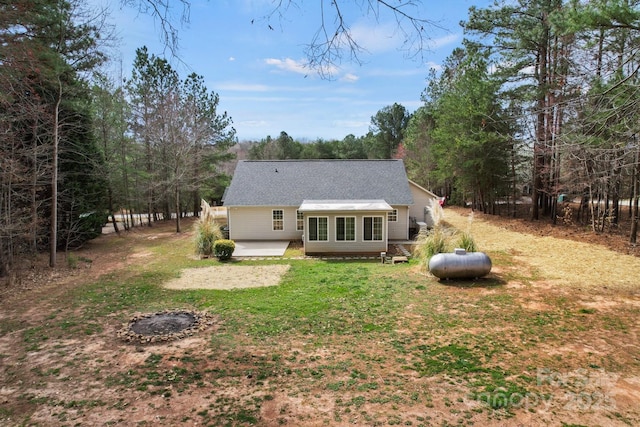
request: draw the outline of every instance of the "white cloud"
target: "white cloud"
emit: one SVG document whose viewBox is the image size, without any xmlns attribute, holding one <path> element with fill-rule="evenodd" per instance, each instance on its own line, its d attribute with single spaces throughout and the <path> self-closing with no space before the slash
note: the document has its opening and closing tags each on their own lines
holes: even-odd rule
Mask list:
<svg viewBox="0 0 640 427">
<path fill-rule="evenodd" d="M 235 61 L 235 57 L 232 56 L 228 58 L 228 61 L 232 62 Z"/>
<path fill-rule="evenodd" d="M 449 35 L 433 39 L 429 41 L 428 45 L 431 50 L 436 50 L 446 46 L 452 45 L 457 43 L 460 38 L 460 34 L 451 34 Z"/>
<path fill-rule="evenodd" d="M 359 23 L 352 26 L 350 30 L 351 36 L 357 44 L 370 53 L 379 53 L 401 48 L 404 42 L 404 40 L 397 30 L 397 24 L 393 24 L 389 23 L 385 24 L 378 23 L 374 25 L 368 25 L 363 23 Z M 343 40 L 343 43 L 347 41 Z"/>
<path fill-rule="evenodd" d="M 434 70 L 437 72 L 442 71 L 442 67 L 443 68 L 441 64 L 439 64 L 429 61 L 431 62 L 427 62 L 426 65 L 428 70 Z"/>
<path fill-rule="evenodd" d="M 369 53 L 374 54 L 395 50 L 399 50 L 408 47 L 405 46 L 407 41 L 404 32 L 398 26 L 397 22 L 390 22 L 385 24 L 379 23 L 372 24 L 360 23 L 351 26 L 350 33 L 355 42 Z M 456 33 L 432 39 L 427 40 L 426 44 L 429 50 L 437 50 L 458 43 L 461 38 L 460 34 Z M 343 38 L 342 43 L 346 42 Z"/>
<path fill-rule="evenodd" d="M 306 61 L 296 60 L 290 58 L 286 58 L 282 60 L 273 58 L 268 58 L 263 61 L 268 65 L 273 66 L 281 70 L 296 73 L 306 76 L 315 76 L 318 72 L 319 68 L 311 68 Z M 339 73 L 339 68 L 333 65 L 322 64 L 322 75 L 329 76 L 334 76 Z"/>
<path fill-rule="evenodd" d="M 274 66 L 279 69 L 282 70 L 296 73 L 306 75 L 309 73 L 309 69 L 305 63 L 301 61 L 297 61 L 290 58 L 286 58 L 283 60 L 272 58 L 267 58 L 264 62 L 268 65 Z"/>
<path fill-rule="evenodd" d="M 348 73 L 346 74 L 340 78 L 340 81 L 346 82 L 353 83 L 359 80 L 359 78 L 358 76 L 351 73 Z"/>
</svg>

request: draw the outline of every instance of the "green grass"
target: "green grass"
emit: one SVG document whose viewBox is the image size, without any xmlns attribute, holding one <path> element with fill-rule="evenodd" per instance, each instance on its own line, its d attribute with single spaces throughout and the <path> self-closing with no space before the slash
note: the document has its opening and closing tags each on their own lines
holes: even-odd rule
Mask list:
<svg viewBox="0 0 640 427">
<path fill-rule="evenodd" d="M 378 262 L 346 262 L 290 261 L 291 267 L 279 286 L 229 291 L 182 291 L 175 294 L 177 304 L 190 304 L 224 315 L 229 327 L 234 328 L 234 332 L 244 332 L 258 338 L 292 332 L 312 335 L 365 333 L 390 330 L 395 318 L 394 313 L 400 306 L 402 293 L 399 288 L 406 286 L 404 281 L 379 274 L 385 270 Z"/>
<path fill-rule="evenodd" d="M 452 413 L 451 424 L 468 425 L 513 416 L 522 397 L 549 392 L 535 383 L 536 368 L 548 367 L 561 373 L 583 368 L 617 372 L 623 369 L 613 354 L 608 356 L 562 357 L 537 351 L 540 344 L 552 349 L 593 335 L 594 329 L 623 334 L 634 328 L 635 308 L 624 307 L 613 313 L 584 307 L 565 294 L 544 293 L 536 301 L 522 298 L 518 290 L 503 286 L 506 280 L 518 282 L 526 290 L 534 279 L 530 269 L 518 271 L 514 256 L 505 252 L 491 254 L 495 265 L 506 271 L 491 281 L 440 283 L 416 272 L 416 261 L 396 266 L 369 261 L 276 260 L 229 262 L 226 267 L 283 263 L 291 265 L 279 286 L 236 290 L 165 290 L 160 284 L 178 276 L 182 269 L 218 265 L 218 260 L 197 260 L 183 254 L 192 254 L 193 241 L 158 240 L 141 243 L 153 255 L 145 265 L 124 269 L 50 298 L 43 296 L 43 307 L 51 306 L 40 321 L 29 325 L 8 318 L 0 322 L 1 334 L 18 334 L 24 354 L 38 351 L 56 363 L 22 369 L 8 364 L 2 373 L 16 385 L 28 374 L 43 386 L 56 389 L 81 369 L 90 356 L 72 354 L 65 348 L 66 342 L 83 341 L 89 335 L 102 335 L 119 345 L 112 355 L 91 359 L 94 385 L 111 389 L 120 398 L 116 401 L 57 399 L 26 392 L 21 402 L 35 408 L 44 405 L 69 412 L 59 419 L 73 425 L 73 414 L 105 406 L 122 409 L 139 404 L 130 397 L 159 399 L 168 404 L 178 396 L 207 394 L 207 398 L 183 415 L 185 421 L 211 425 L 260 425 L 263 405 L 277 401 L 283 393 L 294 399 L 314 401 L 315 393 L 333 401 L 333 407 L 320 422 L 365 423 L 369 425 L 450 425 L 427 418 L 435 405 Z M 168 353 L 157 347 L 148 349 L 115 342 L 113 325 L 129 320 L 132 314 L 166 309 L 200 309 L 214 314 L 219 321 L 216 330 L 202 332 L 207 344 L 199 352 L 174 348 Z M 287 418 L 287 406 L 277 407 L 283 424 L 306 421 Z M 224 390 L 247 390 L 246 395 L 227 396 Z M 0 413 L 10 417 L 18 410 L 7 406 Z M 126 354 L 132 357 L 127 364 L 117 361 Z M 148 352 L 136 360 L 136 352 Z M 469 409 L 468 400 L 479 406 Z"/>
</svg>

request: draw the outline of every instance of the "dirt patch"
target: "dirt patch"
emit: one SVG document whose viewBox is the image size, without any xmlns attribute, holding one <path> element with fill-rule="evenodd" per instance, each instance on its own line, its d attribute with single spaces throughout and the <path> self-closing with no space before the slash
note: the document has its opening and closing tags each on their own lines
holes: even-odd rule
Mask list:
<svg viewBox="0 0 640 427">
<path fill-rule="evenodd" d="M 519 266 L 520 272 L 525 269 L 533 281 L 538 282 L 540 287 L 549 286 L 557 289 L 605 291 L 612 288 L 634 293 L 638 290 L 636 275 L 640 268 L 640 257 L 630 254 L 628 243 L 621 241 L 621 235 L 616 239 L 612 235 L 608 237 L 597 234 L 586 234 L 572 226 L 552 226 L 541 222 L 537 233 L 533 233 L 532 223 L 522 220 L 502 219 L 458 208 L 449 208 L 444 220 L 459 230 L 469 231 L 476 241 L 480 250 L 496 254 L 508 254 Z"/>
<path fill-rule="evenodd" d="M 550 237 L 577 242 L 593 244 L 605 247 L 614 252 L 636 256 L 640 256 L 640 245 L 629 243 L 631 221 L 628 206 L 622 206 L 618 222 L 611 224 L 603 230 L 594 232 L 590 223 L 575 221 L 566 222 L 559 216 L 554 224 L 552 218 L 544 216 L 537 220 L 530 220 L 529 205 L 521 205 L 517 218 L 506 216 L 484 214 L 478 211 L 456 207 L 445 208 L 445 216 L 447 211 L 465 217 L 472 213 L 475 218 L 484 222 L 503 229 L 537 237 Z M 573 218 L 577 217 L 578 204 L 569 204 L 574 213 Z"/>
<path fill-rule="evenodd" d="M 183 271 L 180 278 L 168 282 L 162 285 L 168 289 L 209 289 L 222 290 L 274 286 L 279 284 L 282 276 L 289 270 L 290 265 L 265 265 L 247 266 L 229 265 L 227 266 L 219 266 L 189 269 Z"/>
<path fill-rule="evenodd" d="M 159 240 L 183 241 L 193 239 L 193 232 L 174 233 L 175 223 L 172 221 L 154 222 L 152 227 L 144 226 L 117 233 L 104 234 L 93 240 L 86 242 L 82 248 L 66 253 L 58 251 L 56 268 L 49 268 L 49 254 L 25 255 L 15 260 L 11 273 L 6 277 L 0 277 L 0 302 L 12 300 L 23 295 L 29 299 L 34 298 L 33 292 L 50 293 L 53 289 L 57 292 L 129 267 L 148 263 L 153 256 L 146 246 Z M 183 230 L 190 230 L 195 219 L 187 218 L 183 220 Z"/>
<path fill-rule="evenodd" d="M 565 227 L 548 227 L 540 235 L 529 222 L 476 214 L 470 227 L 482 250 L 488 250 L 500 264 L 490 273 L 504 279 L 505 285 L 488 288 L 445 286 L 426 277 L 421 266 L 386 266 L 379 278 L 382 287 L 413 277 L 404 290 L 412 299 L 397 311 L 397 328 L 387 334 L 373 332 L 348 335 L 313 334 L 305 331 L 256 336 L 235 332 L 231 322 L 224 323 L 227 307 L 217 303 L 218 296 L 236 297 L 230 293 L 171 292 L 183 308 L 204 307 L 222 320 L 210 331 L 170 342 L 130 346 L 117 338 L 116 331 L 132 315 L 125 308 L 100 306 L 101 292 L 117 292 L 117 298 L 128 298 L 128 288 L 117 285 L 141 270 L 153 272 L 153 264 L 179 255 L 174 246 L 192 237 L 190 233 L 175 234 L 173 222 L 97 239 L 75 254 L 80 260 L 76 268 L 46 269 L 46 257 L 26 267 L 21 286 L 0 286 L 0 425 L 262 425 L 409 425 L 540 426 L 569 424 L 619 426 L 638 425 L 640 391 L 638 287 L 628 280 L 638 275 L 637 257 L 618 257 L 626 246 L 622 235 L 618 246 L 603 244 L 601 235 L 569 233 Z M 511 410 L 492 409 L 470 396 L 462 374 L 419 374 L 414 368 L 426 363 L 429 350 L 452 350 L 465 343 L 487 348 L 484 354 L 498 365 L 482 364 L 496 374 L 507 373 L 534 378 L 528 394 L 511 394 L 529 399 Z M 181 278 L 163 284 L 173 289 L 204 288 L 215 289 L 278 285 L 289 265 L 246 265 L 242 262 L 183 270 Z M 67 300 L 73 290 L 106 274 L 115 279 L 87 296 L 91 301 Z M 464 230 L 469 226 L 468 210 L 447 208 L 447 220 Z M 168 255 L 148 246 L 164 240 L 172 250 Z M 156 311 L 163 302 L 151 297 L 144 311 Z M 252 324 L 251 311 L 241 322 Z M 467 362 L 452 358 L 450 366 Z M 466 319 L 471 327 L 458 326 Z"/>
</svg>

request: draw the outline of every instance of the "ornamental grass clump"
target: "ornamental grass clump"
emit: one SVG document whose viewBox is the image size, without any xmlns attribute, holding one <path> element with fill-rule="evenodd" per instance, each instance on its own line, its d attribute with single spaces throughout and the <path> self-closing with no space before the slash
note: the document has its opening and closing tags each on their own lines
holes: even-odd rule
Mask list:
<svg viewBox="0 0 640 427">
<path fill-rule="evenodd" d="M 473 211 L 468 215 L 467 227 L 467 231 L 462 231 L 458 233 L 458 239 L 456 244 L 456 248 L 460 248 L 464 249 L 468 252 L 478 252 L 478 247 L 470 231 L 473 223 L 474 217 L 474 213 Z"/>
<path fill-rule="evenodd" d="M 426 231 L 421 231 L 416 240 L 417 244 L 414 253 L 414 257 L 423 261 L 425 265 L 427 265 L 431 257 L 439 253 L 449 252 L 450 248 L 451 232 L 442 225 L 437 225 L 433 228 Z"/>
<path fill-rule="evenodd" d="M 216 223 L 213 215 L 207 202 L 203 200 L 201 216 L 195 225 L 195 242 L 196 254 L 197 254 L 203 257 L 208 257 L 214 254 L 214 245 L 217 240 L 223 239 L 223 234 L 220 225 Z"/>
<path fill-rule="evenodd" d="M 465 231 L 461 232 L 453 228 L 448 227 L 445 223 L 440 223 L 431 229 L 420 233 L 416 240 L 416 247 L 413 256 L 421 261 L 425 267 L 429 265 L 429 261 L 435 254 L 452 252 L 454 248 L 460 248 L 464 249 L 468 252 L 476 252 L 478 249 L 476 242 L 469 231 Z"/>
<path fill-rule="evenodd" d="M 211 221 L 205 221 L 199 220 L 195 226 L 195 239 L 196 253 L 201 256 L 207 257 L 213 255 L 214 251 L 214 243 L 218 240 L 222 239 L 223 236 L 220 225 Z"/>
<path fill-rule="evenodd" d="M 460 233 L 457 242 L 456 247 L 464 249 L 468 252 L 477 252 L 478 250 L 477 245 L 475 241 L 470 232 L 466 231 Z"/>
</svg>

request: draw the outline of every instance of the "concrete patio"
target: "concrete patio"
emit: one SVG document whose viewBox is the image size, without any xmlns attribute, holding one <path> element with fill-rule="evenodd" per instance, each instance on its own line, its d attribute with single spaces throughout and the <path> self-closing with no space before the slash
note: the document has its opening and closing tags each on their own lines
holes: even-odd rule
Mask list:
<svg viewBox="0 0 640 427">
<path fill-rule="evenodd" d="M 235 241 L 236 246 L 233 255 L 235 257 L 248 257 L 283 256 L 289 244 L 289 241 Z"/>
</svg>

